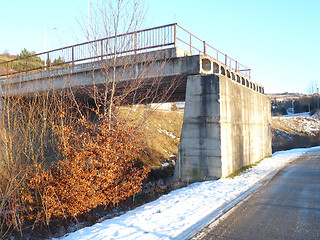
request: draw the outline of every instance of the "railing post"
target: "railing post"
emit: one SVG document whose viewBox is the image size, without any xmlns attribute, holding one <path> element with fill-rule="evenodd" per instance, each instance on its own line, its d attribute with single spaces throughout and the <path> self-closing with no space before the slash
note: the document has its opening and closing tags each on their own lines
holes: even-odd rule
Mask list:
<svg viewBox="0 0 320 240">
<path fill-rule="evenodd" d="M 206 55 L 206 41 L 203 41 L 204 49 L 204 55 Z"/>
<path fill-rule="evenodd" d="M 74 65 L 74 47 L 72 45 L 72 65 Z"/>
<path fill-rule="evenodd" d="M 174 24 L 174 47 L 177 47 L 177 24 Z"/>
<path fill-rule="evenodd" d="M 238 62 L 236 60 L 235 69 L 236 73 L 238 70 Z"/>
<path fill-rule="evenodd" d="M 103 59 L 103 40 L 101 40 L 100 43 L 101 47 L 100 45 L 101 49 L 101 62 Z"/>
<path fill-rule="evenodd" d="M 190 54 L 192 54 L 192 37 L 190 33 Z"/>
<path fill-rule="evenodd" d="M 227 58 L 228 58 L 226 53 L 225 56 L 225 64 L 227 67 Z"/>
<path fill-rule="evenodd" d="M 137 32 L 134 32 L 134 53 L 137 54 Z"/>
<path fill-rule="evenodd" d="M 45 65 L 46 65 L 45 68 L 45 69 L 49 66 L 50 67 L 49 59 L 50 61 L 49 56 L 49 52 L 47 52 L 47 61 Z"/>
</svg>

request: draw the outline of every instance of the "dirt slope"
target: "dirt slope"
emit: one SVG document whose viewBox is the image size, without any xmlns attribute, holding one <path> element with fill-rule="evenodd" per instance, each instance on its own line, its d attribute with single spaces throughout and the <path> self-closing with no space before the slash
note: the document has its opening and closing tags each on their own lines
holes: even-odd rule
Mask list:
<svg viewBox="0 0 320 240">
<path fill-rule="evenodd" d="M 311 116 L 303 116 L 281 117 L 273 117 L 272 122 L 272 131 L 273 137 L 272 142 L 273 152 L 281 150 L 285 150 L 295 148 L 317 146 L 315 145 L 320 145 L 320 121 L 318 115 L 310 117 Z"/>
</svg>

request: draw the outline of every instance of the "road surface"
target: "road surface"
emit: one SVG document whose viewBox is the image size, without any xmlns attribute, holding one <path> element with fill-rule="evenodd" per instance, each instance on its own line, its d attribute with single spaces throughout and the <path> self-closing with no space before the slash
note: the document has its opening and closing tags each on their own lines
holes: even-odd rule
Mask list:
<svg viewBox="0 0 320 240">
<path fill-rule="evenodd" d="M 313 150 L 298 158 L 291 164 L 284 168 L 267 183 L 255 191 L 227 214 L 215 222 L 196 233 L 191 239 L 200 239 L 204 240 L 211 239 L 308 239 L 320 239 L 320 150 Z"/>
</svg>

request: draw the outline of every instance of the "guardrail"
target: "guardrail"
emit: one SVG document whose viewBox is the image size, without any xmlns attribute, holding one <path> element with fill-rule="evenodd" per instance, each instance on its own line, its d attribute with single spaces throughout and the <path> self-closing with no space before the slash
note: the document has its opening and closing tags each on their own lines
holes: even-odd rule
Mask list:
<svg viewBox="0 0 320 240">
<path fill-rule="evenodd" d="M 208 55 L 219 62 L 249 78 L 251 70 L 213 47 L 175 23 L 127 33 L 86 42 L 49 51 L 24 57 L 20 57 L 16 59 L 0 63 L 0 76 L 8 76 L 33 71 L 37 71 L 50 68 L 55 68 L 63 66 L 73 65 L 84 62 L 102 60 L 116 56 L 122 56 L 134 54 L 143 52 L 172 47 L 179 47 L 191 53 L 195 52 L 198 54 Z"/>
</svg>

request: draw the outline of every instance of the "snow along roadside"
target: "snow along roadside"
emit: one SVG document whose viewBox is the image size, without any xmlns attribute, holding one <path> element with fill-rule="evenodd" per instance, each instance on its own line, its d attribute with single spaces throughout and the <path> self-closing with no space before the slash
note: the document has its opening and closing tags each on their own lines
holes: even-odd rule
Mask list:
<svg viewBox="0 0 320 240">
<path fill-rule="evenodd" d="M 251 168 L 233 179 L 225 178 L 217 180 L 195 183 L 183 188 L 173 191 L 168 194 L 161 197 L 155 201 L 146 204 L 128 212 L 118 217 L 112 218 L 69 234 L 62 238 L 67 240 L 76 239 L 144 239 L 150 240 L 157 239 L 172 239 L 180 236 L 187 232 L 191 228 L 218 210 L 231 203 L 235 199 L 242 194 L 255 186 L 259 181 L 280 168 L 297 157 L 312 149 L 320 148 L 319 146 L 315 148 L 301 149 L 296 149 L 274 153 L 272 157 L 264 159 L 258 165 Z"/>
</svg>

